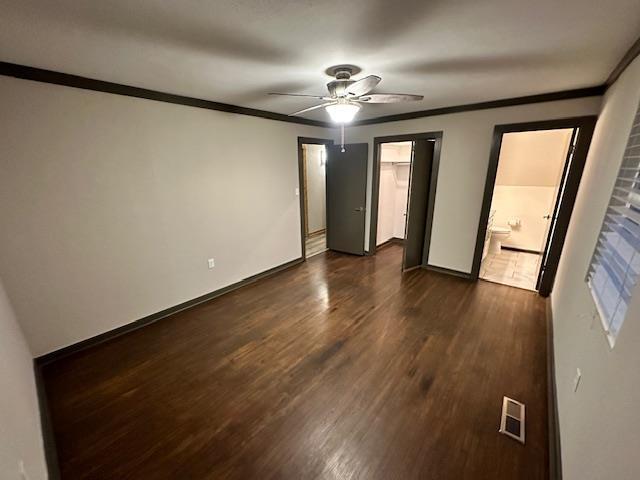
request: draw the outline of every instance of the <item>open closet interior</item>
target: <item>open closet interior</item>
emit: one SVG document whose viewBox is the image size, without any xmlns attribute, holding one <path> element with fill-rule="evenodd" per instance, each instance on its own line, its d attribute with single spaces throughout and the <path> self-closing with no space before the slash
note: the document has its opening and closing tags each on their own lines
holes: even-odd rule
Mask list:
<svg viewBox="0 0 640 480">
<path fill-rule="evenodd" d="M 380 175 L 377 231 L 376 242 L 378 246 L 394 239 L 404 240 L 411 166 L 412 150 L 412 141 L 407 142 L 385 143 L 380 146 Z"/>
</svg>

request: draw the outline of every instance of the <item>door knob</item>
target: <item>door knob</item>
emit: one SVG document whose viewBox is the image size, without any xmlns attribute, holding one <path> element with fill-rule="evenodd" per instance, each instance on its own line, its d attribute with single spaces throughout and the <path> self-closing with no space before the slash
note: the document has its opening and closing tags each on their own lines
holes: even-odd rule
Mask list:
<svg viewBox="0 0 640 480">
<path fill-rule="evenodd" d="M 354 209 L 354 211 L 359 212 L 360 212 L 364 211 L 365 207 L 358 207 Z"/>
<path fill-rule="evenodd" d="M 544 214 L 543 219 L 550 219 L 551 217 L 551 215 L 545 215 Z"/>
</svg>

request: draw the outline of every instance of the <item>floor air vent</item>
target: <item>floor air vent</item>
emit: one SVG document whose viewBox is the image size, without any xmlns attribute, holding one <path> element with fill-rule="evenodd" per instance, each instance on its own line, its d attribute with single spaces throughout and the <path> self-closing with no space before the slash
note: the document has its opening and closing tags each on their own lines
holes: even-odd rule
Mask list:
<svg viewBox="0 0 640 480">
<path fill-rule="evenodd" d="M 524 444 L 525 442 L 525 406 L 524 404 L 505 396 L 503 400 L 501 420 L 500 428 L 499 432 L 508 436 Z"/>
</svg>

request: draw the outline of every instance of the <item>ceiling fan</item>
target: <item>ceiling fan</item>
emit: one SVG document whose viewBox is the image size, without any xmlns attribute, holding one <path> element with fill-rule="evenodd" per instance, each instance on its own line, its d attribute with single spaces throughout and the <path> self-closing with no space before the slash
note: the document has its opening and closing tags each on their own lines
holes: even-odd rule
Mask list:
<svg viewBox="0 0 640 480">
<path fill-rule="evenodd" d="M 359 80 L 354 80 L 350 77 L 362 71 L 359 67 L 352 65 L 337 65 L 327 69 L 325 73 L 336 78 L 327 84 L 329 95 L 314 95 L 283 93 L 270 93 L 270 95 L 276 95 L 313 98 L 327 101 L 324 103 L 306 108 L 290 114 L 292 116 L 300 115 L 317 109 L 324 108 L 335 123 L 344 124 L 353 120 L 363 104 L 375 104 L 398 103 L 410 101 L 418 101 L 423 99 L 423 95 L 374 93 L 369 93 L 381 82 L 381 77 L 374 75 L 370 75 Z"/>
</svg>

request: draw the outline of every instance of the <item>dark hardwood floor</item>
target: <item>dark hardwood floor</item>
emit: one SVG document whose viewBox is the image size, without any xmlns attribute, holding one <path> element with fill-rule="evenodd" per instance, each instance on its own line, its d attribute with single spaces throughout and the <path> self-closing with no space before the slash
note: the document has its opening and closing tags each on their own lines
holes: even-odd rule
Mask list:
<svg viewBox="0 0 640 480">
<path fill-rule="evenodd" d="M 101 345 L 45 366 L 44 377 L 64 479 L 413 479 L 547 479 L 546 334 L 543 299 L 532 292 L 485 282 L 474 282 L 424 270 L 400 274 L 401 247 L 392 244 L 373 257 L 354 257 L 328 252 L 281 273 Z M 498 433 L 502 396 L 510 396 L 527 404 L 527 442 L 524 446 Z"/>
</svg>

